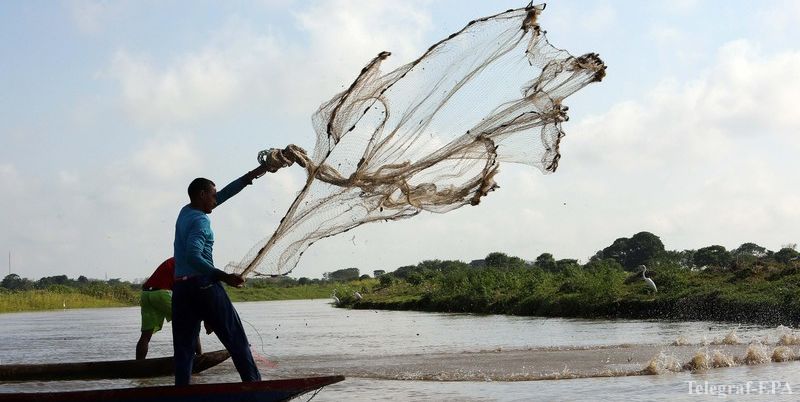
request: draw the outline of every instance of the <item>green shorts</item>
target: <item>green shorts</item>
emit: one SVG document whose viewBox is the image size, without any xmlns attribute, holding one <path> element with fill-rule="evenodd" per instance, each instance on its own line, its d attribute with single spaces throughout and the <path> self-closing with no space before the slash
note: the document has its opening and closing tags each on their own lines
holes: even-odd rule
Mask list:
<svg viewBox="0 0 800 402">
<path fill-rule="evenodd" d="M 141 330 L 157 332 L 162 328 L 165 319 L 170 322 L 172 318 L 172 307 L 171 303 L 172 295 L 171 291 L 167 290 L 154 290 L 150 291 L 141 291 L 141 311 L 142 323 Z"/>
</svg>

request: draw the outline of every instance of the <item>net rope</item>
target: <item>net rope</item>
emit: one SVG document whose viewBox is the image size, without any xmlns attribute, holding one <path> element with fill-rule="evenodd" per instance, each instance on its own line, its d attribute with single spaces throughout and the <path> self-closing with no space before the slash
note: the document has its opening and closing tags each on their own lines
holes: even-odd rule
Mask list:
<svg viewBox="0 0 800 402">
<path fill-rule="evenodd" d="M 285 275 L 296 267 L 304 251 L 319 240 L 342 233 L 366 223 L 410 218 L 424 211 L 444 213 L 466 205 L 478 205 L 482 198 L 497 187 L 494 178 L 502 161 L 531 165 L 545 173 L 556 172 L 560 158 L 559 145 L 564 134 L 560 124 L 568 119 L 562 100 L 584 87 L 604 77 L 606 67 L 596 53 L 576 57 L 551 45 L 536 21 L 544 6 L 528 6 L 472 21 L 461 30 L 433 45 L 419 58 L 386 74 L 381 74 L 380 65 L 391 53 L 382 52 L 365 66 L 350 87 L 323 104 L 311 118 L 317 135 L 315 148 L 306 161 L 307 180 L 273 234 L 256 244 L 239 263 L 228 264 L 227 270 L 244 275 Z"/>
</svg>

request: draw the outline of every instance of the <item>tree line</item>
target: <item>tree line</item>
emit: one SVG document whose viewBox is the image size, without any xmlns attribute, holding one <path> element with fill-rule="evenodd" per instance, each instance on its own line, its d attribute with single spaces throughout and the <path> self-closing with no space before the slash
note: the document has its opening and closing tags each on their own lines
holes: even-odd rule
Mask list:
<svg viewBox="0 0 800 402">
<path fill-rule="evenodd" d="M 342 295 L 340 306 L 368 309 L 372 308 L 568 317 L 588 317 L 714 320 L 792 325 L 800 324 L 800 259 L 795 244 L 788 244 L 774 252 L 749 241 L 731 250 L 717 244 L 693 250 L 666 250 L 658 236 L 648 232 L 639 232 L 630 237 L 619 238 L 590 257 L 586 263 L 573 259 L 556 259 L 551 253 L 541 253 L 533 262 L 499 252 L 492 252 L 483 259 L 469 262 L 446 260 L 430 260 L 402 267 L 378 277 L 378 283 L 370 289 L 360 289 L 363 299 Z M 658 285 L 658 293 L 647 287 L 639 269 L 639 265 L 647 265 L 649 277 Z"/>
<path fill-rule="evenodd" d="M 531 262 L 500 252 L 489 253 L 484 259 L 470 262 L 433 260 L 423 261 L 417 264 L 398 267 L 394 271 L 374 270 L 374 277 L 387 284 L 396 279 L 408 280 L 412 284 L 420 282 L 425 273 L 450 271 L 480 267 L 515 269 L 520 268 L 536 268 L 548 272 L 561 272 L 568 269 L 591 269 L 608 264 L 617 265 L 625 271 L 636 271 L 639 265 L 646 265 L 651 268 L 662 266 L 678 267 L 691 270 L 715 269 L 720 270 L 733 270 L 760 264 L 785 264 L 800 258 L 800 253 L 796 249 L 796 244 L 787 244 L 775 252 L 755 243 L 747 242 L 730 251 L 720 245 L 712 245 L 693 250 L 667 250 L 659 237 L 652 233 L 644 231 L 628 237 L 619 238 L 590 257 L 586 264 L 581 265 L 577 259 L 568 258 L 556 259 L 551 253 L 543 252 Z M 140 285 L 116 278 L 107 280 L 90 279 L 82 275 L 75 280 L 64 275 L 50 276 L 34 281 L 12 273 L 6 276 L 0 283 L 0 287 L 9 290 L 27 290 L 66 287 L 77 289 L 113 287 L 129 287 L 135 291 Z M 303 277 L 296 279 L 290 277 L 268 278 L 254 278 L 248 281 L 248 285 L 256 288 L 273 286 L 284 287 L 323 284 L 331 282 L 345 282 L 370 278 L 369 274 L 361 274 L 359 268 L 351 267 L 324 273 L 322 279 Z"/>
</svg>

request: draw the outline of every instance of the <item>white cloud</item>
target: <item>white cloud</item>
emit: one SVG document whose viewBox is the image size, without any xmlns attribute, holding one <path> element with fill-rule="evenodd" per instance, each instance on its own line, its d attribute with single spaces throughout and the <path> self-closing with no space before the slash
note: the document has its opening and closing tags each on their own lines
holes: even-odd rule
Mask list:
<svg viewBox="0 0 800 402">
<path fill-rule="evenodd" d="M 800 2 L 793 0 L 782 0 L 762 3 L 758 3 L 754 15 L 755 22 L 763 29 L 777 34 L 796 29 L 797 24 L 800 23 Z"/>
<path fill-rule="evenodd" d="M 186 55 L 163 71 L 157 72 L 153 66 L 142 58 L 137 58 L 125 51 L 119 51 L 112 62 L 111 73 L 119 78 L 125 103 L 137 120 L 147 121 L 182 121 L 206 114 L 222 113 L 240 90 L 240 82 L 235 69 L 230 66 L 225 57 L 213 49 L 208 49 L 196 54 Z"/>
<path fill-rule="evenodd" d="M 132 156 L 131 167 L 133 170 L 150 174 L 154 179 L 161 180 L 165 180 L 177 178 L 189 172 L 196 170 L 199 166 L 198 157 L 199 152 L 193 149 L 188 140 L 181 138 L 171 138 L 166 140 L 160 139 L 151 139 L 145 142 L 144 146 Z"/>
<path fill-rule="evenodd" d="M 610 227 L 634 227 L 636 222 L 650 226 L 652 231 L 681 242 L 672 246 L 694 248 L 717 242 L 733 247 L 745 241 L 768 241 L 773 248 L 783 238 L 793 235 L 789 227 L 799 225 L 800 205 L 791 203 L 798 198 L 793 172 L 784 169 L 790 158 L 785 149 L 800 149 L 800 137 L 794 135 L 800 128 L 800 120 L 791 101 L 800 90 L 800 80 L 795 67 L 800 61 L 800 51 L 765 55 L 752 42 L 734 41 L 723 46 L 718 53 L 716 63 L 701 78 L 682 84 L 665 82 L 641 99 L 618 104 L 602 115 L 590 117 L 568 129 L 569 134 L 562 148 L 565 154 L 561 164 L 584 173 L 592 171 L 606 172 L 601 180 L 614 187 L 627 206 L 625 214 L 611 218 Z M 607 207 L 601 205 L 600 216 Z M 606 216 L 615 216 L 609 209 Z"/>
<path fill-rule="evenodd" d="M 225 25 L 213 34 L 206 45 L 199 49 L 186 52 L 165 65 L 159 65 L 144 55 L 136 55 L 126 50 L 119 50 L 111 63 L 110 74 L 120 82 L 124 101 L 135 120 L 150 123 L 171 123 L 221 114 L 238 105 L 257 104 L 273 113 L 290 112 L 307 117 L 323 102 L 348 85 L 364 65 L 380 51 L 389 49 L 403 62 L 409 61 L 423 50 L 423 34 L 431 25 L 429 17 L 409 2 L 396 3 L 380 2 L 357 3 L 350 1 L 335 1 L 305 8 L 295 13 L 297 27 L 306 37 L 292 38 L 289 33 L 254 29 L 251 22 L 238 17 L 231 17 Z"/>
</svg>

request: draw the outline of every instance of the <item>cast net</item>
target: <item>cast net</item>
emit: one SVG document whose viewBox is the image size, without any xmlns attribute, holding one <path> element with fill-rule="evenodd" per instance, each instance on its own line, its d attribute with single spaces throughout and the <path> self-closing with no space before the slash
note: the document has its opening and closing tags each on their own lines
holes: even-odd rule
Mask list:
<svg viewBox="0 0 800 402">
<path fill-rule="evenodd" d="M 306 182 L 273 234 L 255 245 L 239 264 L 230 264 L 227 268 L 241 274 L 281 275 L 293 271 L 305 250 L 315 242 L 370 222 L 405 219 L 425 211 L 444 213 L 466 205 L 477 205 L 487 193 L 497 188 L 494 179 L 501 162 L 514 162 L 535 166 L 544 173 L 555 172 L 559 162 L 559 142 L 564 135 L 560 124 L 568 118 L 562 100 L 605 75 L 605 64 L 593 53 L 575 57 L 550 45 L 536 21 L 544 6 L 529 6 L 472 21 L 466 27 L 430 47 L 421 57 L 386 74 L 381 74 L 380 65 L 391 53 L 382 52 L 365 66 L 349 88 L 323 104 L 312 118 L 317 137 L 315 148 L 309 156 Z"/>
</svg>

